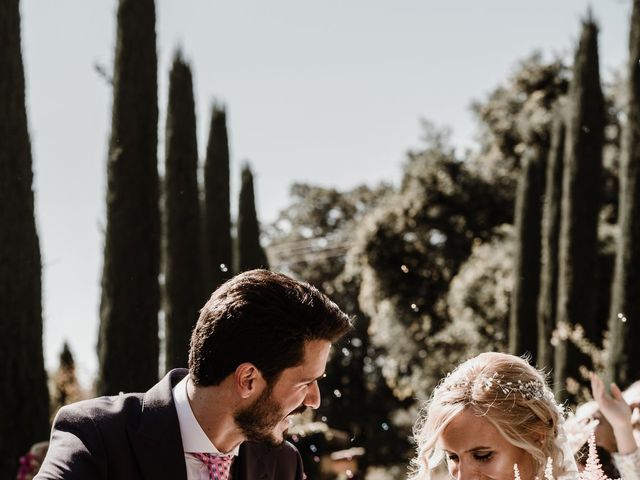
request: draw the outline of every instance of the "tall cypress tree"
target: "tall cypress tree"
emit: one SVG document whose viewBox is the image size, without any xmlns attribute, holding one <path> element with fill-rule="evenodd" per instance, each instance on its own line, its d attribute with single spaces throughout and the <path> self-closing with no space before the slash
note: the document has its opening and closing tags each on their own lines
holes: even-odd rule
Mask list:
<svg viewBox="0 0 640 480">
<path fill-rule="evenodd" d="M 568 94 L 570 104 L 565 150 L 559 254 L 559 275 L 556 323 L 572 326 L 579 324 L 583 326 L 589 338 L 594 340 L 602 335 L 596 331 L 595 322 L 597 286 L 594 272 L 597 256 L 598 215 L 601 204 L 601 194 L 602 154 L 605 118 L 604 101 L 600 83 L 597 35 L 597 27 L 589 14 L 584 23 L 574 63 L 573 75 Z M 566 377 L 578 378 L 577 368 L 580 361 L 576 351 L 565 341 L 559 341 L 555 354 L 555 381 L 558 392 L 563 396 Z"/>
<path fill-rule="evenodd" d="M 640 189 L 640 0 L 634 0 L 630 26 L 628 72 L 626 116 L 627 124 L 623 131 L 620 176 L 619 211 L 619 233 L 612 293 L 611 309 L 609 317 L 609 329 L 611 336 L 611 349 L 608 359 L 608 377 L 624 387 L 640 377 Z"/>
<path fill-rule="evenodd" d="M 243 167 L 241 179 L 241 186 L 239 198 L 239 204 L 237 224 L 237 232 L 236 257 L 237 265 L 235 271 L 240 272 L 256 268 L 268 268 L 268 264 L 265 252 L 260 243 L 260 228 L 256 212 L 253 183 L 253 176 L 248 164 Z"/>
<path fill-rule="evenodd" d="M 509 327 L 509 352 L 516 355 L 530 354 L 535 363 L 537 350 L 537 304 L 540 281 L 540 263 L 542 200 L 544 193 L 544 174 L 548 149 L 544 146 L 529 146 L 522 159 L 522 169 L 516 198 L 515 221 L 514 282 L 511 304 Z"/>
<path fill-rule="evenodd" d="M 112 126 L 108 158 L 107 214 L 100 312 L 101 319 L 98 344 L 99 374 L 97 388 L 98 394 L 116 394 L 120 391 L 139 391 L 147 389 L 157 381 L 159 345 L 158 335 L 160 226 L 157 160 L 157 67 L 155 21 L 155 6 L 153 0 L 120 0 L 117 13 L 117 34 L 113 86 Z"/>
<path fill-rule="evenodd" d="M 175 56 L 170 74 L 165 143 L 165 166 L 164 210 L 165 220 L 164 251 L 165 291 L 164 305 L 166 325 L 166 369 L 187 366 L 189 340 L 192 329 L 198 316 L 198 309 L 201 303 L 201 281 L 199 252 L 200 240 L 200 227 L 197 174 L 198 163 L 195 110 L 191 71 L 178 52 Z"/>
<path fill-rule="evenodd" d="M 232 252 L 230 201 L 230 160 L 225 110 L 221 106 L 213 105 L 204 170 L 205 197 L 204 220 L 205 225 L 204 239 L 205 245 L 204 257 L 206 261 L 204 293 L 208 295 L 223 282 L 231 277 L 233 265 Z"/>
<path fill-rule="evenodd" d="M 44 367 L 42 340 L 41 277 L 41 257 L 34 213 L 32 159 L 25 104 L 25 83 L 21 49 L 19 0 L 0 1 L 0 206 L 0 318 L 0 370 L 2 374 L 0 421 L 0 478 L 15 478 L 19 456 L 27 451 L 32 443 L 48 438 L 48 397 L 46 373 Z"/>
<path fill-rule="evenodd" d="M 566 129 L 563 108 L 559 103 L 554 110 L 554 118 L 551 129 L 551 144 L 546 169 L 545 194 L 543 208 L 541 248 L 541 267 L 540 290 L 538 302 L 538 344 L 537 363 L 539 367 L 549 369 L 553 368 L 553 348 L 551 344 L 551 336 L 555 327 L 558 277 L 558 241 L 559 237 L 562 190 L 562 180 Z"/>
</svg>

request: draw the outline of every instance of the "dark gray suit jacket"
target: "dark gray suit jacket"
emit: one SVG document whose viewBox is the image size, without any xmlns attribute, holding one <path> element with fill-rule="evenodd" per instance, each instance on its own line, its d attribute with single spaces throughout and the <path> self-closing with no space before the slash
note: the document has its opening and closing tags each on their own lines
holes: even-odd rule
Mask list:
<svg viewBox="0 0 640 480">
<path fill-rule="evenodd" d="M 49 449 L 36 480 L 71 479 L 157 480 L 161 479 L 186 480 L 186 467 L 179 424 L 171 390 L 188 372 L 183 369 L 178 369 L 170 372 L 157 384 L 144 394 L 124 394 L 79 402 L 62 408 L 58 413 L 53 425 Z M 300 455 L 293 445 L 286 443 L 276 448 L 253 442 L 244 442 L 232 468 L 232 480 L 302 480 L 304 476 Z"/>
</svg>

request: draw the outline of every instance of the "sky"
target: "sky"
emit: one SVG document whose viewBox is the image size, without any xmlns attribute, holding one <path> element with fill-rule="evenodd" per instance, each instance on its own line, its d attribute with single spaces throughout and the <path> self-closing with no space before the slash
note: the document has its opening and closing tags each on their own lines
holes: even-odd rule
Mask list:
<svg viewBox="0 0 640 480">
<path fill-rule="evenodd" d="M 298 181 L 346 189 L 363 183 L 398 182 L 407 150 L 420 146 L 421 118 L 452 129 L 452 143 L 460 149 L 473 148 L 476 126 L 469 107 L 507 79 L 521 59 L 538 50 L 549 58 L 556 54 L 571 59 L 579 35 L 580 21 L 590 4 L 600 28 L 601 74 L 605 80 L 626 61 L 630 0 L 437 0 L 233 0 L 157 0 L 159 135 L 159 167 L 162 171 L 168 73 L 175 50 L 180 48 L 193 70 L 200 159 L 204 156 L 212 102 L 223 102 L 227 108 L 232 168 L 232 199 L 237 198 L 240 165 L 248 160 L 254 170 L 258 214 L 263 222 L 272 222 L 287 203 L 290 184 Z M 25 66 L 27 112 L 33 152 L 36 216 L 43 259 L 44 350 L 47 369 L 55 369 L 65 339 L 75 356 L 80 381 L 87 387 L 97 369 L 96 346 L 105 213 L 106 163 L 112 96 L 111 86 L 98 71 L 113 71 L 117 1 L 55 0 L 25 0 L 21 1 L 23 61 Z"/>
</svg>

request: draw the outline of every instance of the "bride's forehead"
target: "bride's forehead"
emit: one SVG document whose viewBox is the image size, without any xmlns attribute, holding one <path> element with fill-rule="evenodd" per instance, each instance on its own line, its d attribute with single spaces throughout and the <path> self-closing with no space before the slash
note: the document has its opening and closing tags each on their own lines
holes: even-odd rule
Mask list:
<svg viewBox="0 0 640 480">
<path fill-rule="evenodd" d="M 500 433 L 485 417 L 476 415 L 467 408 L 454 417 L 445 428 L 440 436 L 443 443 L 462 443 L 467 444 L 480 442 L 484 444 L 490 441 L 492 444 L 496 444 L 497 437 L 501 437 Z"/>
</svg>

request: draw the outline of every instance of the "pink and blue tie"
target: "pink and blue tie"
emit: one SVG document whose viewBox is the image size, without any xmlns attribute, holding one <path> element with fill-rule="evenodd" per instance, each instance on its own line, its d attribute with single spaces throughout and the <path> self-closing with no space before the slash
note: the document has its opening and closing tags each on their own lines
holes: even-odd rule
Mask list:
<svg viewBox="0 0 640 480">
<path fill-rule="evenodd" d="M 231 466 L 234 458 L 232 455 L 219 455 L 208 453 L 194 453 L 192 454 L 208 467 L 209 475 L 209 480 L 228 480 L 230 475 Z"/>
</svg>

